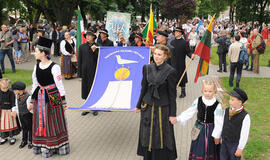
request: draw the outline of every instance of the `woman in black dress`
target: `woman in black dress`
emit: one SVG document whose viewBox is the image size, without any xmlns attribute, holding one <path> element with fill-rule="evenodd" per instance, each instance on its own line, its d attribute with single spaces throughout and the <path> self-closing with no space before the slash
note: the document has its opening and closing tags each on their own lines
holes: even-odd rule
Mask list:
<svg viewBox="0 0 270 160">
<path fill-rule="evenodd" d="M 137 154 L 144 157 L 144 160 L 175 160 L 177 156 L 173 126 L 170 122 L 171 118 L 176 116 L 176 87 L 177 83 L 176 76 L 177 78 L 176 71 L 170 65 L 166 63 L 166 59 L 170 57 L 169 48 L 164 45 L 156 45 L 154 53 L 154 59 L 155 63 L 143 66 L 143 73 L 142 86 L 140 96 L 135 110 L 137 113 L 141 111 L 140 125 L 139 136 L 139 140 Z"/>
</svg>

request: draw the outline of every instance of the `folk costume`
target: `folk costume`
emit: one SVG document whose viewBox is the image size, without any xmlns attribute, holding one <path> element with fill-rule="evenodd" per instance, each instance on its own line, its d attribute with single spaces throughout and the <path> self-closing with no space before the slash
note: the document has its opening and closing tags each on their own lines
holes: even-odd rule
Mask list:
<svg viewBox="0 0 270 160">
<path fill-rule="evenodd" d="M 1 140 L 0 144 L 2 144 L 6 143 L 8 137 L 12 138 L 11 139 L 10 144 L 14 144 L 16 141 L 17 140 L 13 137 L 20 133 L 20 128 L 17 116 L 15 119 L 13 116 L 11 116 L 12 109 L 15 105 L 15 95 L 12 90 L 9 89 L 7 92 L 0 91 L 0 132 Z"/>
<path fill-rule="evenodd" d="M 31 100 L 31 96 L 26 92 L 25 92 L 21 95 L 16 95 L 16 103 L 15 101 L 16 107 L 12 107 L 12 111 L 16 112 L 19 117 L 20 123 L 21 121 L 22 135 L 22 141 L 20 146 L 19 147 L 19 148 L 23 148 L 24 146 L 28 144 L 28 140 L 29 142 L 28 148 L 31 149 L 32 147 L 32 128 L 33 110 L 29 111 L 28 108 L 29 105 Z M 12 84 L 12 89 L 15 90 L 25 90 L 26 86 L 23 82 L 22 82 L 19 81 Z"/>
<path fill-rule="evenodd" d="M 190 107 L 179 116 L 178 115 L 177 120 L 180 124 L 185 125 L 197 112 L 197 119 L 191 133 L 192 141 L 189 156 L 189 160 L 202 160 L 200 159 L 214 160 L 218 159 L 219 155 L 219 146 L 216 146 L 214 142 L 214 138 L 219 139 L 221 135 L 223 117 L 221 104 L 217 101 L 215 97 L 211 99 L 206 99 L 203 95 L 194 101 Z"/>
<path fill-rule="evenodd" d="M 71 43 L 66 40 L 62 40 L 60 44 L 60 47 L 62 55 L 61 58 L 62 58 L 61 62 L 62 72 L 62 76 L 67 79 L 68 79 L 72 78 L 75 74 L 76 68 L 72 61 L 72 57 L 75 56 L 76 42 L 72 39 L 71 38 Z M 71 54 L 71 56 L 67 55 L 70 54 Z"/>
<path fill-rule="evenodd" d="M 138 145 L 137 154 L 144 157 L 145 160 L 174 160 L 177 158 L 177 154 L 174 133 L 173 125 L 169 121 L 169 117 L 176 117 L 176 75 L 175 70 L 168 64 L 165 62 L 159 66 L 156 66 L 156 64 L 145 65 L 143 68 L 143 73 L 142 86 L 140 96 L 136 107 L 141 110 L 140 126 L 139 133 L 139 140 Z"/>
<path fill-rule="evenodd" d="M 54 154 L 58 154 L 62 155 L 69 154 L 70 150 L 69 145 L 67 125 L 64 111 L 63 104 L 66 104 L 64 87 L 62 81 L 60 66 L 52 62 L 46 65 L 42 65 L 40 61 L 35 65 L 32 77 L 33 81 L 32 90 L 32 98 L 30 102 L 34 104 L 33 111 L 33 132 L 32 137 L 33 145 L 34 153 L 38 154 L 42 153 L 44 157 L 48 158 Z M 40 38 L 37 47 L 43 50 L 45 49 L 50 50 L 51 44 L 51 40 L 41 37 Z"/>
<path fill-rule="evenodd" d="M 172 54 L 171 61 L 171 65 L 176 69 L 177 73 L 177 81 L 179 81 L 186 67 L 186 57 L 187 55 L 190 59 L 192 55 L 192 54 L 190 50 L 189 42 L 184 39 L 183 36 L 178 39 L 176 37 L 175 39 L 171 41 L 171 44 L 174 48 L 174 54 Z M 187 82 L 188 82 L 187 73 L 186 73 L 183 78 L 180 84 L 181 89 L 181 93 L 180 98 L 184 98 L 186 95 L 185 87 Z M 177 31 L 182 32 L 182 33 L 184 36 L 184 32 L 182 28 L 178 27 L 174 30 L 174 32 Z"/>
<path fill-rule="evenodd" d="M 240 157 L 236 157 L 235 154 L 236 150 L 239 149 L 243 150 L 248 140 L 249 133 L 250 127 L 250 117 L 248 113 L 246 111 L 244 106 L 242 106 L 238 109 L 230 108 L 226 108 L 224 116 L 224 120 L 222 125 L 222 135 L 221 133 L 222 140 L 220 158 L 220 160 L 231 160 L 231 159 L 235 160 L 239 160 L 242 158 Z M 229 94 L 237 98 L 242 101 L 243 104 L 248 98 L 245 92 L 239 88 L 234 88 Z"/>
</svg>

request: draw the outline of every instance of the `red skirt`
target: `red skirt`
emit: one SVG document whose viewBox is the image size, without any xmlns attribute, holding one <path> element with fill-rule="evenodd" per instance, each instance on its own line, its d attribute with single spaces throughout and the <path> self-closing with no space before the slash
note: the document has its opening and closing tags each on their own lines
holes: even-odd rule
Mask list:
<svg viewBox="0 0 270 160">
<path fill-rule="evenodd" d="M 46 103 L 45 108 L 45 114 L 39 114 L 39 107 L 37 101 L 35 101 L 33 111 L 33 133 L 32 131 L 33 136 L 33 140 L 32 141 L 34 146 L 39 147 L 50 149 L 56 149 L 61 147 L 69 143 L 68 139 L 67 122 L 66 124 L 65 112 L 62 106 L 56 107 L 51 107 L 49 103 Z M 40 136 L 38 131 L 40 126 L 39 120 L 44 120 L 45 122 L 43 123 L 46 130 L 45 129 L 46 134 L 41 136 Z M 45 115 L 45 121 L 44 119 L 43 115 L 44 117 Z"/>
</svg>

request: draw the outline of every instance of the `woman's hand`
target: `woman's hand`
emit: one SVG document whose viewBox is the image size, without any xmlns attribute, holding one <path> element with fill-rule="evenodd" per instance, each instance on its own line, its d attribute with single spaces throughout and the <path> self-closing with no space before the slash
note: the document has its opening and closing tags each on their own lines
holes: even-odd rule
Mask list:
<svg viewBox="0 0 270 160">
<path fill-rule="evenodd" d="M 78 78 L 78 81 L 82 81 L 82 78 Z"/>
<path fill-rule="evenodd" d="M 67 104 L 63 104 L 64 111 L 65 110 L 69 109 L 68 108 Z"/>
<path fill-rule="evenodd" d="M 176 124 L 177 122 L 177 118 L 175 117 L 169 117 L 169 120 L 171 124 Z"/>
<path fill-rule="evenodd" d="M 139 113 L 141 110 L 137 108 L 136 108 L 133 110 L 137 113 Z"/>
</svg>

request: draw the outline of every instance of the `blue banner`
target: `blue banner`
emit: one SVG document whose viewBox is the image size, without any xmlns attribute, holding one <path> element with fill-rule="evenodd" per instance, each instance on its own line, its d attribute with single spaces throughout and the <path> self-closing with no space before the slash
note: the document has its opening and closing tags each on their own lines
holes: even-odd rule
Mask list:
<svg viewBox="0 0 270 160">
<path fill-rule="evenodd" d="M 100 49 L 96 72 L 95 79 L 93 83 L 92 88 L 85 103 L 81 107 L 77 108 L 73 107 L 68 109 L 79 110 L 105 110 L 109 111 L 118 110 L 133 110 L 136 106 L 140 94 L 142 75 L 142 71 L 143 65 L 148 64 L 150 59 L 150 47 L 100 47 Z"/>
</svg>

